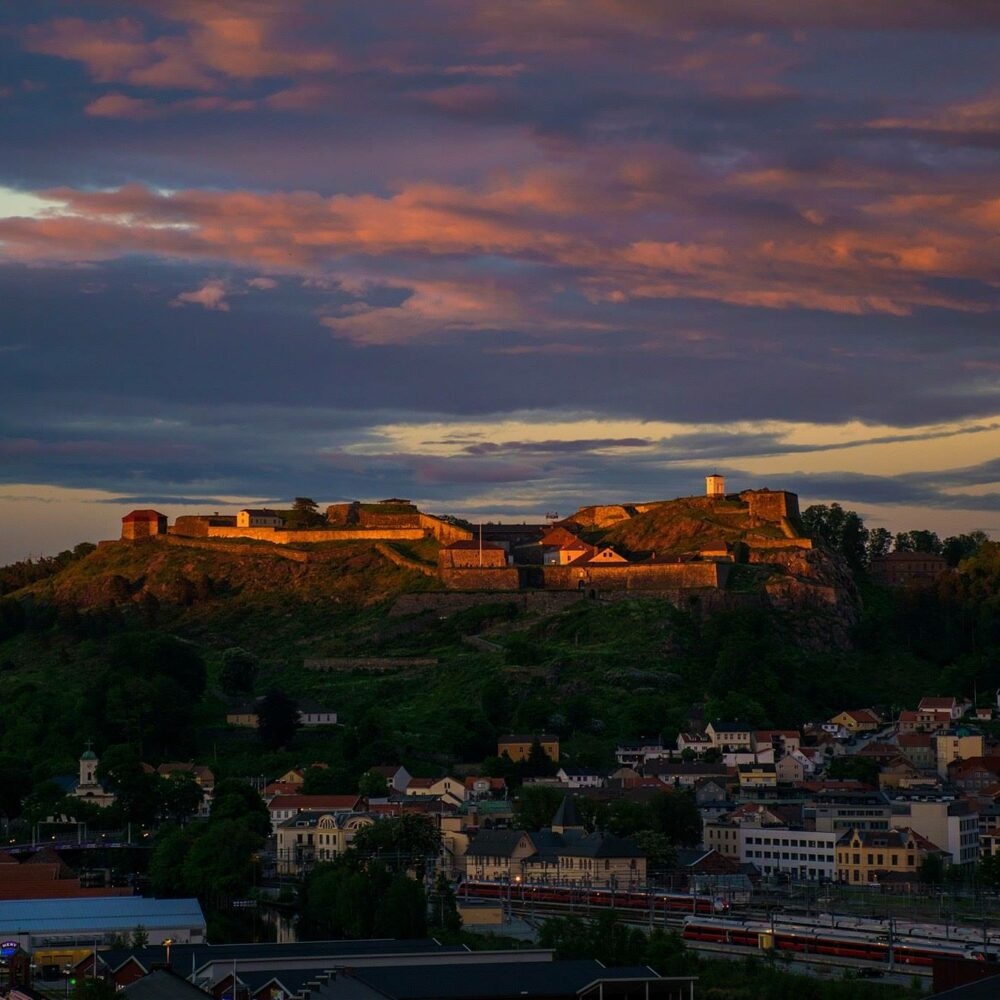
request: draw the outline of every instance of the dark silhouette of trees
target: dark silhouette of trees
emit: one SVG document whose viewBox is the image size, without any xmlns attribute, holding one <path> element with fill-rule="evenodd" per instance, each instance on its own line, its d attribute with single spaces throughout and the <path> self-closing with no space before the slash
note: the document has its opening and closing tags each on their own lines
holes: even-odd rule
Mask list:
<svg viewBox="0 0 1000 1000">
<path fill-rule="evenodd" d="M 258 735 L 261 742 L 270 749 L 276 749 L 288 746 L 293 740 L 299 724 L 298 717 L 298 710 L 296 702 L 281 690 L 275 688 L 268 692 L 258 703 L 257 709 L 258 719 Z"/>
</svg>

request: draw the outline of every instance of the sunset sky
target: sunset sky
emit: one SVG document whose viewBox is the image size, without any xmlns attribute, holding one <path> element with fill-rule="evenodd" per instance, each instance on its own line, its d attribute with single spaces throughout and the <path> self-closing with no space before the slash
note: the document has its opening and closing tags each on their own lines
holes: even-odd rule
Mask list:
<svg viewBox="0 0 1000 1000">
<path fill-rule="evenodd" d="M 974 0 L 493 0 L 211 0 L 12 0 L 0 16 L 0 563 L 118 534 L 120 515 L 138 505 L 178 513 L 284 502 L 298 493 L 323 501 L 408 496 L 428 511 L 523 519 L 588 503 L 658 499 L 701 492 L 706 472 L 724 472 L 731 486 L 794 489 L 805 503 L 838 501 L 861 512 L 871 526 L 1000 532 L 1000 5 Z"/>
</svg>

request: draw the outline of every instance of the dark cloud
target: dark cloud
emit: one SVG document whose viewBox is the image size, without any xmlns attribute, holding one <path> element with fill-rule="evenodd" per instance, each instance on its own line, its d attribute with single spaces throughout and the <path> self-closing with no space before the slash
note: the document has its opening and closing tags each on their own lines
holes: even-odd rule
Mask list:
<svg viewBox="0 0 1000 1000">
<path fill-rule="evenodd" d="M 1000 410 L 997 256 L 1000 101 L 995 68 L 997 6 L 953 0 L 851 0 L 806 5 L 785 0 L 723 0 L 657 5 L 638 0 L 584 0 L 571 4 L 372 1 L 333 9 L 319 0 L 273 4 L 227 0 L 225 20 L 190 0 L 77 4 L 6 5 L 0 30 L 0 481 L 106 489 L 134 503 L 221 505 L 220 496 L 416 494 L 434 503 L 496 513 L 697 492 L 703 463 L 752 481 L 740 462 L 805 454 L 833 471 L 788 476 L 803 494 L 868 505 L 988 511 L 998 470 L 985 462 L 963 469 L 884 476 L 850 468 L 858 444 L 884 447 L 956 437 L 989 442 Z M 46 213 L 7 208 L 3 188 L 48 195 Z M 858 435 L 791 434 L 785 426 L 851 423 Z M 546 434 L 538 424 L 604 421 L 609 430 Z M 428 427 L 427 433 L 388 435 L 385 426 Z M 678 426 L 665 437 L 653 421 Z"/>
</svg>

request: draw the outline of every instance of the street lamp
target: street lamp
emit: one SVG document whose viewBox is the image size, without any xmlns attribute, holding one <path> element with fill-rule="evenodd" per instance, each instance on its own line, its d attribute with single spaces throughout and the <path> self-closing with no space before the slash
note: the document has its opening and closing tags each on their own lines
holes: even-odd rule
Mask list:
<svg viewBox="0 0 1000 1000">
<path fill-rule="evenodd" d="M 172 938 L 168 937 L 163 942 L 166 952 L 166 964 L 169 969 L 170 966 L 170 949 L 173 943 L 174 943 Z"/>
</svg>

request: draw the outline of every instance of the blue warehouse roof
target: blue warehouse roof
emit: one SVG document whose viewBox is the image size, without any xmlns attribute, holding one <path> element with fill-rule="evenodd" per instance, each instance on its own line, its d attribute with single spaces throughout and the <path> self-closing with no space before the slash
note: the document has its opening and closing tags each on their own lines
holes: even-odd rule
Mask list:
<svg viewBox="0 0 1000 1000">
<path fill-rule="evenodd" d="M 27 933 L 70 934 L 81 931 L 100 932 L 133 928 L 140 924 L 149 930 L 179 927 L 205 928 L 205 918 L 197 899 L 192 898 L 164 900 L 134 896 L 130 897 L 102 897 L 0 901 L 0 937 Z"/>
</svg>

